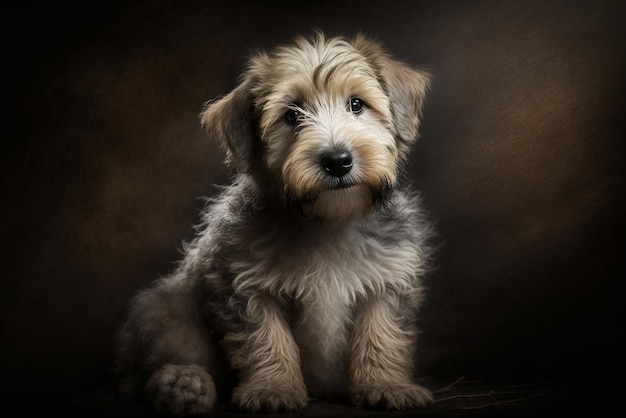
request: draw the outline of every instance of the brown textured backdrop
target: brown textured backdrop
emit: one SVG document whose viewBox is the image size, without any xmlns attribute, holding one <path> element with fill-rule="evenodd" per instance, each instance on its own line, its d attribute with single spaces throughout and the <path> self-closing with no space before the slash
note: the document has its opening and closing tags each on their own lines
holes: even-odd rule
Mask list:
<svg viewBox="0 0 626 418">
<path fill-rule="evenodd" d="M 216 192 L 214 185 L 229 181 L 220 152 L 199 128 L 198 115 L 204 102 L 232 88 L 249 52 L 289 41 L 293 36 L 320 28 L 332 34 L 364 32 L 380 39 L 397 58 L 430 70 L 435 77 L 424 113 L 422 136 L 414 150 L 406 176 L 420 190 L 440 232 L 437 270 L 428 277 L 429 297 L 422 315 L 419 373 L 441 380 L 464 376 L 513 382 L 560 378 L 589 380 L 589 402 L 607 393 L 604 381 L 623 370 L 621 342 L 625 268 L 623 256 L 626 172 L 624 114 L 626 49 L 625 8 L 620 1 L 395 1 L 277 2 L 207 1 L 181 2 L 160 0 L 151 2 L 27 2 L 6 11 L 2 30 L 3 54 L 2 237 L 5 245 L 0 298 L 2 314 L 2 379 L 21 396 L 40 392 L 102 386 L 110 382 L 114 335 L 130 295 L 173 268 L 183 239 L 190 239 L 204 197 Z"/>
</svg>

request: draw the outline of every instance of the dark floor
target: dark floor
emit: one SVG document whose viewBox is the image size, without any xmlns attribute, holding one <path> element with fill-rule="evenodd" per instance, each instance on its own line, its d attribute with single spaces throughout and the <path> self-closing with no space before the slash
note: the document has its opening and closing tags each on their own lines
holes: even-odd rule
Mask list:
<svg viewBox="0 0 626 418">
<path fill-rule="evenodd" d="M 385 416 L 389 418 L 402 417 L 464 417 L 469 416 L 500 417 L 623 417 L 626 411 L 617 396 L 611 396 L 611 389 L 607 390 L 606 385 L 587 386 L 588 382 L 583 379 L 558 380 L 512 384 L 483 382 L 462 377 L 445 383 L 423 382 L 434 391 L 436 403 L 426 408 L 401 411 L 385 411 L 355 408 L 347 403 L 312 400 L 306 408 L 295 413 L 254 414 L 241 411 L 226 403 L 218 403 L 211 417 L 250 417 L 262 415 L 275 415 L 279 417 L 365 417 Z M 5 406 L 3 416 L 14 417 L 152 417 L 158 416 L 143 402 L 121 401 L 110 388 L 103 388 L 52 394 L 32 396 L 13 396 Z M 620 389 L 616 386 L 611 386 L 613 393 Z"/>
</svg>

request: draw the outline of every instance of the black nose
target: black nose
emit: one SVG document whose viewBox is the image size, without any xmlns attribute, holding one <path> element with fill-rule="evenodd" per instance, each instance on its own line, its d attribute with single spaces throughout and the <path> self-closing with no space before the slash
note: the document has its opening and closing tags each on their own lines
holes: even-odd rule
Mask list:
<svg viewBox="0 0 626 418">
<path fill-rule="evenodd" d="M 353 163 L 352 155 L 347 150 L 331 150 L 322 154 L 320 161 L 323 168 L 332 176 L 337 177 L 341 177 L 347 174 L 352 169 Z"/>
</svg>

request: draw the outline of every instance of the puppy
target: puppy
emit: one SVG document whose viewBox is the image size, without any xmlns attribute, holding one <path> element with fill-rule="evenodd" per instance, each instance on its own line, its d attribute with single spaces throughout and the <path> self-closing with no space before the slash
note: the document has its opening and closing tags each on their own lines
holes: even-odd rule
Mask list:
<svg viewBox="0 0 626 418">
<path fill-rule="evenodd" d="M 197 237 L 185 247 L 184 259 L 172 274 L 137 295 L 119 335 L 118 364 L 124 393 L 142 393 L 158 412 L 177 414 L 204 414 L 212 409 L 218 393 L 227 393 L 235 405 L 248 411 L 281 411 L 302 409 L 311 397 L 348 398 L 356 406 L 401 409 L 423 406 L 433 401 L 430 391 L 414 382 L 414 357 L 416 349 L 416 313 L 424 294 L 420 281 L 431 253 L 427 242 L 431 233 L 417 195 L 398 186 L 398 178 L 412 143 L 416 140 L 428 76 L 389 57 L 379 44 L 360 35 L 350 40 L 317 33 L 270 52 L 253 55 L 238 85 L 231 93 L 208 104 L 201 116 L 202 125 L 227 153 L 226 161 L 238 172 L 233 183 L 207 205 Z M 224 369 L 230 370 L 236 378 L 232 386 Z"/>
</svg>

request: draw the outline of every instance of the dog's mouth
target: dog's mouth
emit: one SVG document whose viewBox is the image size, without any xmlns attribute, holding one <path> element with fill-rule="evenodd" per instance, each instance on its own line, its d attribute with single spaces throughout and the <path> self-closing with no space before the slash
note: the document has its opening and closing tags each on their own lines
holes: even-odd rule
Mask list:
<svg viewBox="0 0 626 418">
<path fill-rule="evenodd" d="M 347 189 L 358 185 L 354 178 L 350 176 L 344 176 L 342 177 L 332 177 L 325 179 L 326 183 L 326 188 L 329 190 L 338 190 Z"/>
<path fill-rule="evenodd" d="M 330 185 L 330 189 L 337 190 L 346 189 L 352 187 L 356 185 L 353 181 L 346 179 L 339 179 L 332 183 L 335 183 Z"/>
</svg>

